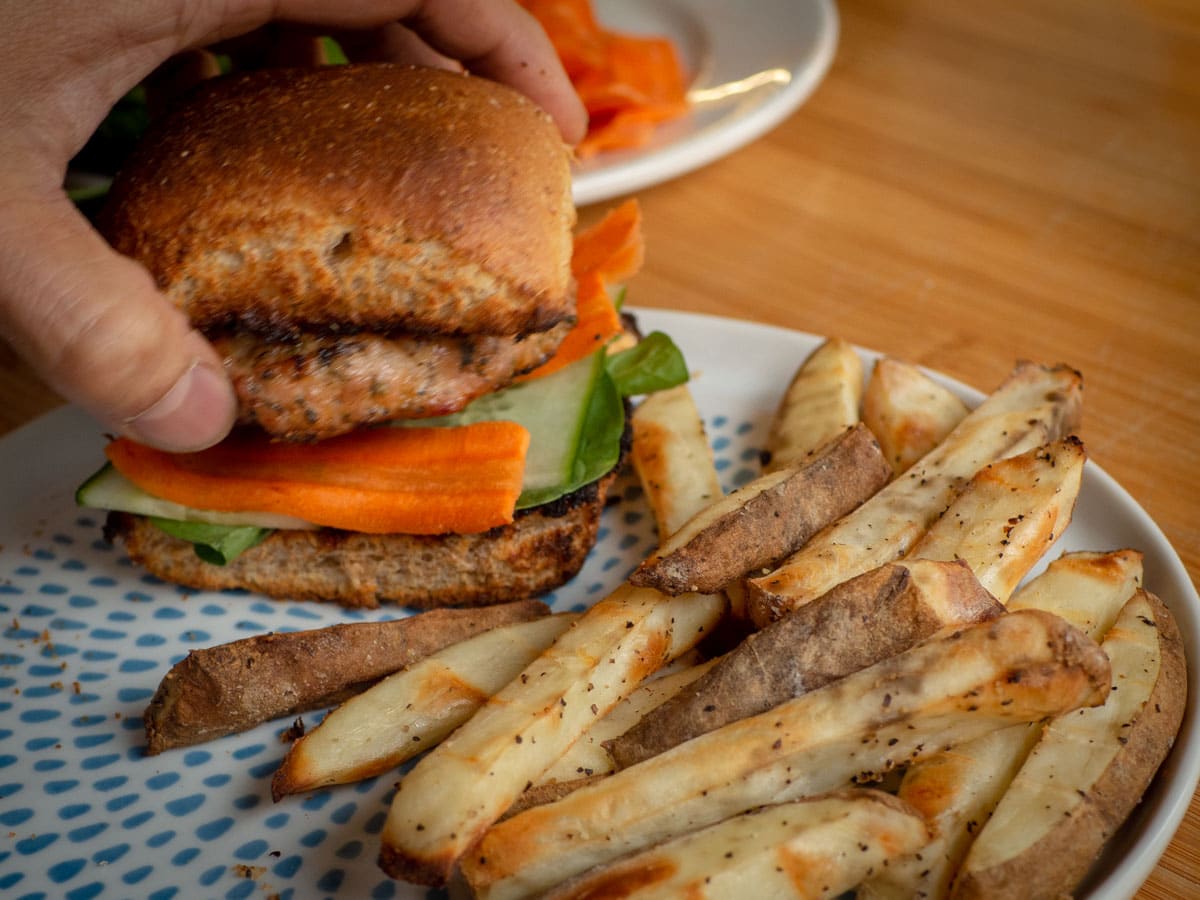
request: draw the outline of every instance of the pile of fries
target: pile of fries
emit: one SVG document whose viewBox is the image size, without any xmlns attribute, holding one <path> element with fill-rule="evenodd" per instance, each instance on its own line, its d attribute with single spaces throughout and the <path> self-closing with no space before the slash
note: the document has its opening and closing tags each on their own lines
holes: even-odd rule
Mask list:
<svg viewBox="0 0 1200 900">
<path fill-rule="evenodd" d="M 1142 555 L 1125 547 L 1064 554 L 1027 579 L 1067 527 L 1081 483 L 1085 451 L 1075 432 L 1081 409 L 1081 376 L 1068 367 L 1023 363 L 974 410 L 913 366 L 883 359 L 867 374 L 853 348 L 834 338 L 802 362 L 774 418 L 760 479 L 723 496 L 702 422 L 687 385 L 646 399 L 634 413 L 633 461 L 655 517 L 661 545 L 621 586 L 586 612 L 513 621 L 432 653 L 344 703 L 292 746 L 273 782 L 275 798 L 382 773 L 424 752 L 398 784 L 382 836 L 378 863 L 395 878 L 436 886 L 461 878 L 478 897 L 836 896 L 851 889 L 860 897 L 1060 897 L 1073 891 L 1162 764 L 1182 721 L 1187 685 L 1181 639 L 1168 609 L 1142 586 Z"/>
</svg>

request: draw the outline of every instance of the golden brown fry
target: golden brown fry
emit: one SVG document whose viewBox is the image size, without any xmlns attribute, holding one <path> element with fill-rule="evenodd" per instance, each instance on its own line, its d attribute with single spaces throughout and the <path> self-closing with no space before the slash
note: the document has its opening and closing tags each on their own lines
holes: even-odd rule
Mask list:
<svg viewBox="0 0 1200 900">
<path fill-rule="evenodd" d="M 639 404 L 631 417 L 632 437 L 631 461 L 639 477 L 656 522 L 660 541 L 665 540 L 698 512 L 721 497 L 723 493 L 714 465 L 713 456 L 701 419 L 688 385 L 683 385 L 650 395 Z"/>
<path fill-rule="evenodd" d="M 863 367 L 859 355 L 847 341 L 831 337 L 809 355 L 797 370 L 774 416 L 763 454 L 763 470 L 768 473 L 802 463 L 821 446 L 858 422 L 863 389 Z"/>
<path fill-rule="evenodd" d="M 953 897 L 1047 900 L 1072 894 L 1107 841 L 1135 807 L 1171 747 L 1181 725 L 1186 702 L 1187 678 L 1182 640 L 1172 615 L 1156 596 L 1140 589 L 1123 609 L 1102 645 L 1113 666 L 1113 688 L 1105 705 L 1053 718 L 969 851 L 953 888 Z"/>
<path fill-rule="evenodd" d="M 982 468 L 905 557 L 965 561 L 986 589 L 1005 603 L 1019 583 L 1059 538 L 1070 523 L 1081 484 L 1086 455 L 1081 441 L 1074 436 L 1001 460 Z"/>
<path fill-rule="evenodd" d="M 701 510 L 676 531 L 629 577 L 632 584 L 656 588 L 671 595 L 689 592 L 713 593 L 749 573 L 770 569 L 826 525 L 854 509 L 890 480 L 890 469 L 876 440 L 861 423 L 837 436 L 803 462 L 763 476 Z"/>
<path fill-rule="evenodd" d="M 892 482 L 850 514 L 819 533 L 772 573 L 748 581 L 747 602 L 752 619 L 761 627 L 791 609 L 813 600 L 838 583 L 907 553 L 973 475 L 989 462 L 1034 448 L 1071 433 L 1079 420 L 1082 388 L 1080 374 L 1065 366 L 1047 367 L 1023 362 L 991 396 L 969 415 L 938 446 L 900 478 Z"/>
<path fill-rule="evenodd" d="M 582 871 L 668 837 L 708 825 L 769 802 L 780 802 L 836 789 L 853 778 L 873 780 L 894 767 L 1007 725 L 1103 701 L 1111 678 L 1107 658 L 1095 643 L 1053 615 L 1025 610 L 930 640 L 908 651 L 760 714 L 725 726 L 577 790 L 557 802 L 531 809 L 495 825 L 461 862 L 467 880 L 480 895 L 497 900 L 543 891 Z"/>
<path fill-rule="evenodd" d="M 849 890 L 874 869 L 883 867 L 899 853 L 916 851 L 928 838 L 922 818 L 890 795 L 873 789 L 838 791 L 819 797 L 764 807 L 677 838 L 574 879 L 545 895 L 544 900 L 582 900 L 601 897 L 669 900 L 682 897 L 697 900 L 737 897 L 835 897 Z"/>
<path fill-rule="evenodd" d="M 578 618 L 578 614 L 564 613 L 494 628 L 444 648 L 387 677 L 336 707 L 317 727 L 293 743 L 271 782 L 273 799 L 315 788 L 357 781 L 387 772 L 435 745 L 473 715 L 489 697 L 510 681 Z"/>
<path fill-rule="evenodd" d="M 449 878 L 459 858 L 591 725 L 636 688 L 643 679 L 692 647 L 724 609 L 724 599 L 700 594 L 669 598 L 655 591 L 625 585 L 591 608 L 560 638 L 460 728 L 417 763 L 397 787 L 382 836 L 380 864 L 391 876 L 426 884 L 442 884 Z"/>
<path fill-rule="evenodd" d="M 384 677 L 441 648 L 497 626 L 547 615 L 550 611 L 542 602 L 531 600 L 480 608 L 435 610 L 392 621 L 340 624 L 321 629 L 261 635 L 191 652 L 165 675 L 144 714 L 148 754 L 207 741 L 252 727 L 272 719 L 333 705 Z"/>
<path fill-rule="evenodd" d="M 987 820 L 1024 760 L 1042 733 L 1042 722 L 1002 729 L 909 766 L 899 787 L 899 795 L 926 816 L 934 831 L 934 839 L 919 855 L 900 858 L 859 888 L 861 900 L 906 900 L 914 896 L 939 897 L 947 895 L 951 880 L 983 823 Z M 1060 616 L 1095 640 L 1102 638 L 1142 578 L 1142 554 L 1123 550 L 1109 553 L 1076 552 L 1062 556 L 1020 590 L 1008 605 L 1010 610 L 1037 609 Z"/>
<path fill-rule="evenodd" d="M 889 564 L 849 580 L 749 637 L 725 656 L 703 677 L 648 714 L 606 747 L 622 769 L 726 724 L 759 713 L 903 651 L 947 627 L 998 617 L 1005 609 L 981 586 L 964 562 L 917 561 Z"/>
<path fill-rule="evenodd" d="M 944 439 L 969 412 L 969 408 L 958 396 L 931 378 L 915 366 L 892 358 L 882 358 L 875 363 L 864 394 L 862 408 L 862 420 L 878 438 L 888 460 L 897 475 L 901 474 Z"/>
</svg>

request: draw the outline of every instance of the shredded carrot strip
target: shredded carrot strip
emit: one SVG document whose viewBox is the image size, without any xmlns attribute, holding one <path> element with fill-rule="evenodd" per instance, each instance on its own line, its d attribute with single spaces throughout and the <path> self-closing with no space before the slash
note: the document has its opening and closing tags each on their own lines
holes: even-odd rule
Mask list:
<svg viewBox="0 0 1200 900">
<path fill-rule="evenodd" d="M 674 45 L 666 38 L 618 34 L 600 26 L 588 0 L 521 0 L 523 6 L 543 25 L 590 117 L 588 134 L 575 151 L 581 159 L 603 151 L 640 147 L 649 142 L 657 125 L 687 112 L 687 78 Z"/>
<path fill-rule="evenodd" d="M 631 277 L 640 269 L 644 258 L 640 208 L 636 200 L 629 200 L 610 211 L 596 224 L 578 233 L 575 240 L 572 268 L 577 283 L 576 322 L 550 360 L 520 379 L 529 380 L 551 374 L 588 355 L 622 332 L 623 328 L 619 313 L 612 301 L 608 286 Z"/>
<path fill-rule="evenodd" d="M 411 534 L 476 533 L 511 522 L 522 485 L 530 433 L 514 422 L 483 422 L 450 428 L 380 428 L 364 430 L 308 445 L 279 443 L 257 433 L 239 432 L 214 447 L 197 453 L 171 454 L 122 438 L 110 442 L 105 453 L 116 468 L 133 483 L 157 497 L 199 509 L 283 513 L 323 526 L 368 533 L 407 533 Z"/>
<path fill-rule="evenodd" d="M 577 278 L 584 273 L 596 273 L 609 282 L 623 282 L 638 272 L 644 262 L 644 247 L 640 206 L 636 199 L 630 199 L 611 210 L 594 225 L 579 232 L 575 238 L 571 269 Z"/>
<path fill-rule="evenodd" d="M 623 330 L 620 316 L 611 299 L 603 279 L 596 273 L 589 273 L 579 278 L 577 284 L 577 316 L 576 323 L 550 359 L 518 380 L 529 380 L 543 377 L 587 356 Z"/>
</svg>

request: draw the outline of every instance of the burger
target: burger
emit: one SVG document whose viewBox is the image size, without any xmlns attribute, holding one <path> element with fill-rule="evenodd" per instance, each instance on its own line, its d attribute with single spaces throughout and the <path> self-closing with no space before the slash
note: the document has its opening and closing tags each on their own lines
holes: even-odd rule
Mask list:
<svg viewBox="0 0 1200 900">
<path fill-rule="evenodd" d="M 108 443 L 106 464 L 77 491 L 80 505 L 109 510 L 104 532 L 152 575 L 198 589 L 245 589 L 274 597 L 331 601 L 359 608 L 389 602 L 421 608 L 502 602 L 548 592 L 575 576 L 596 539 L 600 515 L 628 439 L 625 414 L 629 396 L 686 381 L 686 368 L 669 339 L 656 333 L 616 353 L 613 344 L 637 333 L 628 316 L 617 316 L 618 286 L 640 261 L 637 205 L 626 204 L 577 238 L 568 152 L 549 117 L 519 93 L 479 77 L 425 68 L 372 64 L 249 72 L 211 80 L 147 134 L 115 180 L 99 225 L 113 247 L 145 265 L 164 293 L 218 349 L 237 395 L 240 424 L 225 442 L 199 453 L 170 454 L 121 438 Z"/>
</svg>

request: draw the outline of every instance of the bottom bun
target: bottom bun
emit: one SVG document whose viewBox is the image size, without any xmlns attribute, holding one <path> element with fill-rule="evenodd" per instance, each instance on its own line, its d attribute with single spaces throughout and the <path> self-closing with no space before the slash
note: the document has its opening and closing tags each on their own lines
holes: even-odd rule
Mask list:
<svg viewBox="0 0 1200 900">
<path fill-rule="evenodd" d="M 132 562 L 163 580 L 202 590 L 244 589 L 276 598 L 335 602 L 347 607 L 374 608 L 385 602 L 421 608 L 488 605 L 541 595 L 562 585 L 578 573 L 595 541 L 607 494 L 616 477 L 616 471 L 556 501 L 519 513 L 511 524 L 473 535 L 377 535 L 326 529 L 310 531 L 280 529 L 224 567 L 208 563 L 197 557 L 190 543 L 168 535 L 143 517 L 121 512 L 110 513 L 104 531 L 108 541 L 122 541 Z"/>
</svg>

